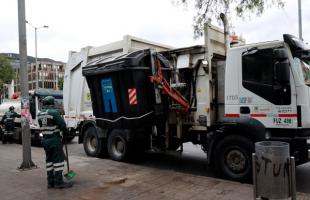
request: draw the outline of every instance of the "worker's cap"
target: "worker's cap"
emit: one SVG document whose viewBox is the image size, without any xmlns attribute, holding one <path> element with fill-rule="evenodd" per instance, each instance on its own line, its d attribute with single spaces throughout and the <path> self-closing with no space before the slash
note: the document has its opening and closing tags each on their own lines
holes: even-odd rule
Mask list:
<svg viewBox="0 0 310 200">
<path fill-rule="evenodd" d="M 43 105 L 54 105 L 55 98 L 52 96 L 47 96 L 44 98 L 43 99 L 42 101 Z"/>
<path fill-rule="evenodd" d="M 15 109 L 14 106 L 10 106 L 9 109 L 10 110 L 14 110 Z"/>
</svg>

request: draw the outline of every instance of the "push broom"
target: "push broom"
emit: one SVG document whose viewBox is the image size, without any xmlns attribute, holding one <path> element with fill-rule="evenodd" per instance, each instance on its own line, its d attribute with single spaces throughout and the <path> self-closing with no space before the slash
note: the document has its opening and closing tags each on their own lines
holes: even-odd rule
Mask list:
<svg viewBox="0 0 310 200">
<path fill-rule="evenodd" d="M 73 179 L 76 175 L 76 173 L 72 170 L 70 170 L 69 162 L 69 158 L 67 145 L 67 141 L 66 136 L 64 136 L 65 140 L 65 147 L 66 155 L 67 169 L 67 173 L 63 176 L 68 180 L 69 180 Z"/>
</svg>

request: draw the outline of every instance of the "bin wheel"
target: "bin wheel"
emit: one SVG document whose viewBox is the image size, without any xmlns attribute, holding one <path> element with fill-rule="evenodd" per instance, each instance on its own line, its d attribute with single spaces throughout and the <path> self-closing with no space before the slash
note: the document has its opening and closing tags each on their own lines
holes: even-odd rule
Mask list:
<svg viewBox="0 0 310 200">
<path fill-rule="evenodd" d="M 124 131 L 115 129 L 116 130 L 112 130 L 108 138 L 108 152 L 111 159 L 118 161 L 128 161 L 131 155 L 132 149 L 133 148 L 131 144 L 126 140 L 126 134 Z"/>
<path fill-rule="evenodd" d="M 93 157 L 101 157 L 106 155 L 106 140 L 101 138 L 99 138 L 95 127 L 92 126 L 87 128 L 84 134 L 83 143 L 84 149 L 87 155 Z"/>
<path fill-rule="evenodd" d="M 254 146 L 252 142 L 246 138 L 241 136 L 234 135 L 226 137 L 220 141 L 217 145 L 215 149 L 215 166 L 217 171 L 219 175 L 231 180 L 245 182 L 251 180 L 252 174 L 252 154 L 254 151 Z"/>
</svg>

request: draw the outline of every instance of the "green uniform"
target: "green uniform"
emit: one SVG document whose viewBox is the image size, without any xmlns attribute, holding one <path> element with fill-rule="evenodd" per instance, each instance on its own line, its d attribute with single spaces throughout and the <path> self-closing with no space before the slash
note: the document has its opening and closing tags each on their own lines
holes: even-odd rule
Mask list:
<svg viewBox="0 0 310 200">
<path fill-rule="evenodd" d="M 4 122 L 6 130 L 10 131 L 14 131 L 14 124 L 15 126 L 14 121 L 17 116 L 19 119 L 20 115 L 18 114 L 13 110 L 9 110 L 11 111 L 7 111 L 3 117 L 1 121 Z"/>
<path fill-rule="evenodd" d="M 1 122 L 4 123 L 5 127 L 5 131 L 2 139 L 5 144 L 7 140 L 12 143 L 13 139 L 13 134 L 15 125 L 15 121 L 14 123 L 16 117 L 20 117 L 19 113 L 18 115 L 14 110 L 10 110 L 5 113 L 5 114 L 2 118 Z"/>
<path fill-rule="evenodd" d="M 46 166 L 47 174 L 48 186 L 55 187 L 64 183 L 63 178 L 63 174 L 62 176 L 64 165 L 64 154 L 62 144 L 62 139 L 60 133 L 61 130 L 64 134 L 66 130 L 66 125 L 58 110 L 50 106 L 46 106 L 38 115 L 38 119 L 41 132 L 42 130 L 43 138 L 42 142 L 46 155 Z"/>
</svg>

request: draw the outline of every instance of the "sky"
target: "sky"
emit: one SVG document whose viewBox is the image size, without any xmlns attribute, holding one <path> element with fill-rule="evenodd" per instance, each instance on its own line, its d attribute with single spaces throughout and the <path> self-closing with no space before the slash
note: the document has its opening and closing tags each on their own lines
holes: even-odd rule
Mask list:
<svg viewBox="0 0 310 200">
<path fill-rule="evenodd" d="M 116 41 L 122 40 L 123 36 L 127 34 L 175 47 L 183 47 L 198 44 L 204 44 L 202 39 L 194 40 L 192 26 L 195 13 L 193 5 L 189 4 L 187 7 L 175 5 L 172 0 L 55 0 L 25 0 L 26 6 L 26 20 L 30 22 L 32 26 L 41 27 L 48 24 L 49 28 L 41 28 L 37 30 L 38 53 L 38 57 L 43 58 L 49 58 L 60 61 L 67 62 L 68 58 L 68 52 L 72 50 L 77 51 L 86 46 L 99 46 Z M 298 36 L 298 0 L 285 0 L 286 4 L 283 10 L 276 7 L 268 8 L 261 17 L 253 16 L 249 19 L 242 19 L 234 17 L 232 20 L 233 30 L 237 35 L 241 35 L 249 43 L 276 40 L 281 40 L 283 32 Z M 17 0 L 0 0 L 0 53 L 6 52 L 19 53 L 18 38 L 18 23 Z M 310 0 L 302 0 L 303 37 L 306 42 L 310 42 Z M 34 28 L 27 24 L 27 54 L 31 56 L 35 56 L 35 37 Z M 216 20 L 213 25 L 217 25 Z"/>
</svg>

